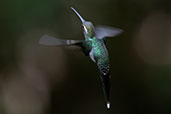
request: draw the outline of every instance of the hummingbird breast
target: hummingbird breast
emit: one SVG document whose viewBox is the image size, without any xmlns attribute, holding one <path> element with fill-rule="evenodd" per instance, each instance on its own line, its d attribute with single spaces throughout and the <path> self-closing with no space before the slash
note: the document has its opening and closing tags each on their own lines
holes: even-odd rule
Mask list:
<svg viewBox="0 0 171 114">
<path fill-rule="evenodd" d="M 107 63 L 109 62 L 108 52 L 103 40 L 100 40 L 95 38 L 94 42 L 93 40 L 92 42 L 92 46 L 94 57 L 95 60 L 97 61 L 106 62 L 104 63 L 108 62 Z"/>
</svg>

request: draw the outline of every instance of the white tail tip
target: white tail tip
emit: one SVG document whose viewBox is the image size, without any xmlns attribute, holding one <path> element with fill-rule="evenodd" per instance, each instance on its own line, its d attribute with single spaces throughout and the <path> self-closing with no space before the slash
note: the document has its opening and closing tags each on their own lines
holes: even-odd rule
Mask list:
<svg viewBox="0 0 171 114">
<path fill-rule="evenodd" d="M 110 109 L 110 102 L 107 102 L 106 106 L 107 104 L 107 109 Z"/>
</svg>

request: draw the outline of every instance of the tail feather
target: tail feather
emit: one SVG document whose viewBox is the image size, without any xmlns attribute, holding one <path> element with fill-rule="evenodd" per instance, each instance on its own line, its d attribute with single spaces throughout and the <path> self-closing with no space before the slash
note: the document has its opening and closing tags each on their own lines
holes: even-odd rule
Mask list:
<svg viewBox="0 0 171 114">
<path fill-rule="evenodd" d="M 102 83 L 104 94 L 106 100 L 106 104 L 108 109 L 110 108 L 110 92 L 111 84 L 110 79 L 111 79 L 110 75 L 109 64 L 105 65 L 103 65 L 99 63 L 98 66 L 101 73 L 101 77 Z"/>
</svg>

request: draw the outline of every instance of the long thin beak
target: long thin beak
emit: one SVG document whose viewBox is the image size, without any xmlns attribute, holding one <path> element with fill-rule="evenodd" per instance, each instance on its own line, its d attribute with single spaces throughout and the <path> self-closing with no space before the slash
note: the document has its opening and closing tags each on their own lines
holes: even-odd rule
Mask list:
<svg viewBox="0 0 171 114">
<path fill-rule="evenodd" d="M 72 7 L 71 8 L 77 15 L 80 19 L 83 24 L 85 21 L 76 10 Z"/>
</svg>

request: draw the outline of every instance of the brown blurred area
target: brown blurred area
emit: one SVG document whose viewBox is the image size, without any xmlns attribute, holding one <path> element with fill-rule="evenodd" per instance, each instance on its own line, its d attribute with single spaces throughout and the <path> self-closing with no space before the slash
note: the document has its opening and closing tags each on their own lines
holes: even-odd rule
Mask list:
<svg viewBox="0 0 171 114">
<path fill-rule="evenodd" d="M 171 100 L 171 13 L 171 0 L 150 0 L 148 1 L 136 0 L 52 0 L 3 0 L 0 3 L 0 114 L 88 114 L 150 114 L 170 114 Z M 99 72 L 95 64 L 89 58 L 84 56 L 79 50 L 66 49 L 65 47 L 47 47 L 39 45 L 38 42 L 42 35 L 47 34 L 60 38 L 67 39 L 83 39 L 83 35 L 80 21 L 76 15 L 70 9 L 71 6 L 78 10 L 85 19 L 92 21 L 94 25 L 99 24 L 112 26 L 120 28 L 124 30 L 123 34 L 114 38 L 110 38 L 107 42 L 107 47 L 109 51 L 111 64 L 112 83 L 111 96 L 111 109 L 108 111 L 106 110 Z"/>
</svg>

